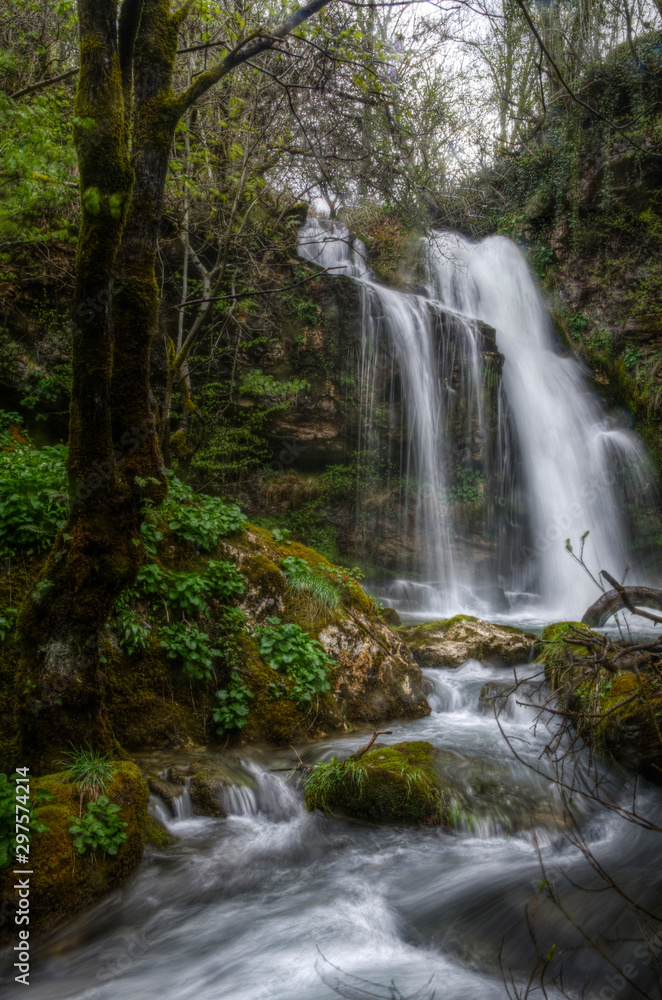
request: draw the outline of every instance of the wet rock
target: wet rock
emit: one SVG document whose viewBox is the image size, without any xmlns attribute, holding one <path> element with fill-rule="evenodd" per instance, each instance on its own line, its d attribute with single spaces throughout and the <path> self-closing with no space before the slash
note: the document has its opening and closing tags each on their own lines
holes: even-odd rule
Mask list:
<svg viewBox="0 0 662 1000">
<path fill-rule="evenodd" d="M 150 792 L 162 799 L 165 803 L 169 804 L 177 797 L 181 794 L 181 788 L 179 783 L 164 780 L 159 777 L 150 776 L 148 779 L 148 784 Z"/>
<path fill-rule="evenodd" d="M 495 707 L 498 713 L 514 689 L 512 683 L 496 681 L 491 681 L 483 685 L 479 694 L 478 703 L 479 710 L 485 713 L 493 713 Z"/>
<path fill-rule="evenodd" d="M 554 825 L 564 822 L 558 803 L 551 801 L 548 787 L 515 779 L 505 767 L 448 750 L 440 750 L 424 740 L 387 746 L 378 744 L 361 756 L 354 755 L 340 762 L 335 758 L 314 768 L 306 783 L 305 800 L 308 810 L 320 809 L 330 815 L 377 823 L 419 823 L 471 829 L 489 828 L 507 832 L 530 829 L 539 825 Z"/>
<path fill-rule="evenodd" d="M 393 608 L 387 607 L 382 607 L 382 617 L 390 626 L 397 627 L 401 625 L 401 620 L 397 611 Z"/>
<path fill-rule="evenodd" d="M 179 838 L 174 835 L 168 830 L 166 826 L 152 815 L 148 815 L 146 825 L 146 843 L 161 850 L 175 844 Z"/>
<path fill-rule="evenodd" d="M 593 671 L 589 677 L 581 677 L 577 658 L 593 656 L 588 646 L 566 641 L 581 631 L 585 637 L 600 640 L 601 636 L 578 622 L 552 623 L 542 631 L 535 645 L 536 661 L 543 663 L 547 679 L 558 694 L 560 705 L 585 740 L 597 751 L 640 773 L 657 784 L 662 784 L 662 738 L 659 721 L 662 716 L 662 687 L 657 671 L 646 669 L 644 664 L 640 664 L 636 673 L 634 669 L 601 669 Z M 619 645 L 611 645 L 611 659 L 619 654 Z M 618 664 L 627 666 L 627 655 L 619 655 Z M 571 655 L 575 664 L 571 665 Z"/>
<path fill-rule="evenodd" d="M 399 633 L 408 644 L 417 663 L 422 667 L 459 667 L 470 659 L 474 659 L 509 665 L 514 665 L 527 662 L 536 636 L 514 627 L 487 623 L 475 617 L 461 614 L 446 620 L 430 622 L 402 629 Z"/>
<path fill-rule="evenodd" d="M 242 768 L 230 762 L 216 759 L 212 761 L 196 762 L 191 765 L 192 773 L 189 788 L 194 815 L 223 818 L 227 815 L 223 800 L 223 789 L 233 786 L 254 787 L 254 779 Z"/>
</svg>

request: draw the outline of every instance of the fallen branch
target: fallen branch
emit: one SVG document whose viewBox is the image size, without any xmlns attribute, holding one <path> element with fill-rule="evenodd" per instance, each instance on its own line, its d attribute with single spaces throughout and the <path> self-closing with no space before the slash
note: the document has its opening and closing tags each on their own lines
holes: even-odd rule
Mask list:
<svg viewBox="0 0 662 1000">
<path fill-rule="evenodd" d="M 391 735 L 393 731 L 375 731 L 371 739 L 367 745 L 349 757 L 348 759 L 352 760 L 356 760 L 358 759 L 369 750 L 379 735 Z"/>
</svg>

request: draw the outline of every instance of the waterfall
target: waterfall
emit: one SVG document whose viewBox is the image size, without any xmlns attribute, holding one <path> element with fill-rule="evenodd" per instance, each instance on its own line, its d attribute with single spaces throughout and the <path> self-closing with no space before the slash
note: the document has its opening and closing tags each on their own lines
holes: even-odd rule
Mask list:
<svg viewBox="0 0 662 1000">
<path fill-rule="evenodd" d="M 299 255 L 355 282 L 359 291 L 361 320 L 359 459 L 363 472 L 376 455 L 399 467 L 404 482 L 401 522 L 404 579 L 390 585 L 382 595 L 397 605 L 436 614 L 494 610 L 484 598 L 487 583 L 500 586 L 516 600 L 530 594 L 550 615 L 578 618 L 597 596 L 596 586 L 565 550 L 566 537 L 576 545 L 587 530 L 585 556 L 594 573 L 604 567 L 619 576 L 630 559 L 627 521 L 616 496 L 630 502 L 653 480 L 645 453 L 636 435 L 609 418 L 590 389 L 579 362 L 561 352 L 553 337 L 548 313 L 523 256 L 508 239 L 492 236 L 479 245 L 452 234 L 433 234 L 425 241 L 428 284 L 416 295 L 380 286 L 366 264 L 366 248 L 340 224 L 309 220 L 300 232 Z M 494 557 L 477 566 L 454 498 L 465 482 L 481 484 L 471 487 L 484 506 L 484 523 L 493 541 Z M 494 330 L 504 374 L 487 369 L 485 323 Z M 390 371 L 389 393 L 379 397 L 378 374 Z M 485 402 L 491 390 L 493 406 L 486 412 Z M 356 511 L 362 510 L 361 481 Z"/>
<path fill-rule="evenodd" d="M 579 617 L 598 595 L 594 583 L 564 548 L 567 537 L 578 551 L 580 538 L 586 531 L 585 559 L 596 575 L 603 568 L 620 577 L 631 560 L 627 519 L 616 499 L 620 493 L 624 499 L 633 499 L 652 481 L 652 472 L 642 444 L 633 432 L 616 424 L 602 408 L 576 359 L 560 352 L 552 334 L 549 314 L 522 254 L 508 238 L 492 237 L 477 245 L 453 235 L 437 234 L 428 243 L 428 260 L 436 293 L 453 307 L 484 320 L 496 329 L 497 345 L 504 358 L 503 386 L 514 421 L 521 456 L 531 534 L 528 546 L 521 537 L 522 557 L 529 579 L 550 615 Z"/>
</svg>

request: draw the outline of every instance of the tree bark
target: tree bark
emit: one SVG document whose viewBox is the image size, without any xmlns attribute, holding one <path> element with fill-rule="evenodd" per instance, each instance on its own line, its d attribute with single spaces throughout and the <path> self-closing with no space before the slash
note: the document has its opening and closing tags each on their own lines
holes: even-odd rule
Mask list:
<svg viewBox="0 0 662 1000">
<path fill-rule="evenodd" d="M 100 631 L 129 576 L 134 557 L 128 540 L 138 525 L 127 506 L 127 493 L 117 469 L 111 431 L 109 385 L 112 362 L 111 302 L 115 267 L 133 183 L 128 151 L 128 129 L 125 115 L 116 0 L 79 0 L 81 63 L 75 109 L 74 139 L 77 151 L 82 207 L 76 266 L 72 352 L 73 379 L 70 412 L 68 475 L 69 483 L 69 514 L 65 530 L 58 537 L 39 581 L 20 611 L 18 626 L 23 651 L 18 676 L 18 710 L 23 749 L 34 759 L 46 748 L 68 740 L 97 739 L 107 743 L 108 735 L 103 716 L 103 682 L 99 656 Z"/>
</svg>

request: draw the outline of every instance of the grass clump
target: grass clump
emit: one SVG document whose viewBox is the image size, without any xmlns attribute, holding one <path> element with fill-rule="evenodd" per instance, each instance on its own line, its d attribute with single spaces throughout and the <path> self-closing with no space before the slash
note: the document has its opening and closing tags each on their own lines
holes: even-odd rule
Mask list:
<svg viewBox="0 0 662 1000">
<path fill-rule="evenodd" d="M 296 592 L 304 594 L 315 604 L 320 607 L 335 610 L 340 602 L 340 597 L 337 587 L 333 581 L 313 569 L 306 560 L 295 556 L 287 556 L 280 563 L 289 588 Z"/>
</svg>

